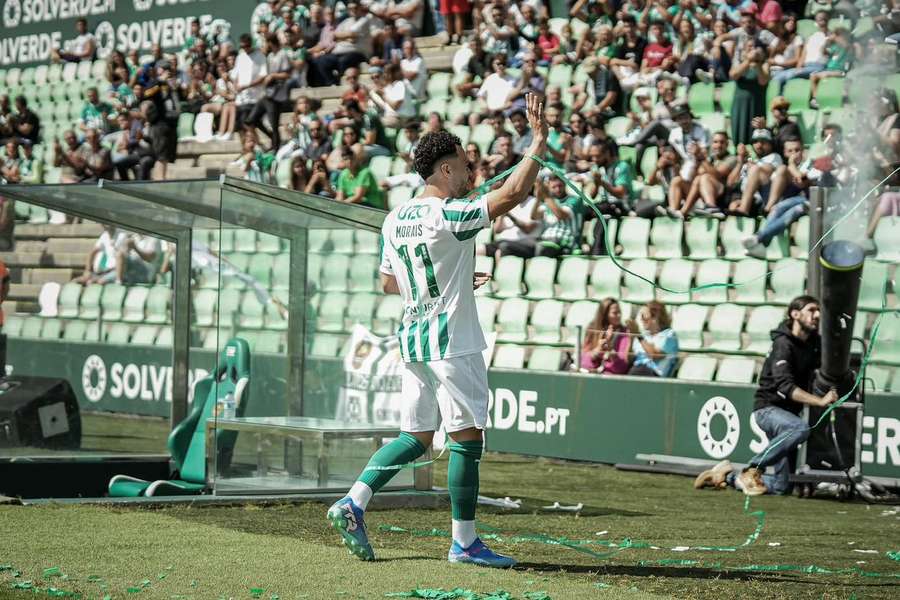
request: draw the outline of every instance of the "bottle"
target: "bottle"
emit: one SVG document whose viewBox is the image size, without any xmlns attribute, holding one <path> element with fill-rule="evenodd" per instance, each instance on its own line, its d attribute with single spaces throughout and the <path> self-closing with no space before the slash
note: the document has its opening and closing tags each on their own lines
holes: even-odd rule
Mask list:
<svg viewBox="0 0 900 600">
<path fill-rule="evenodd" d="M 235 399 L 232 393 L 228 392 L 222 401 L 222 409 L 219 416 L 224 419 L 233 419 L 236 415 L 236 404 Z"/>
</svg>

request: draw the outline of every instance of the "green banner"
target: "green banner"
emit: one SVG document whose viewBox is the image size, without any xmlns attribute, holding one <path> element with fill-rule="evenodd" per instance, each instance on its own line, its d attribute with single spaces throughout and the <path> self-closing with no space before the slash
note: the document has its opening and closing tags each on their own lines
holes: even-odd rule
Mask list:
<svg viewBox="0 0 900 600">
<path fill-rule="evenodd" d="M 250 21 L 256 2 L 222 2 L 211 0 L 1 0 L 0 23 L 0 66 L 23 66 L 47 62 L 53 48 L 65 48 L 67 42 L 76 37 L 75 21 L 82 17 L 87 19 L 89 31 L 95 36 L 98 50 L 97 58 L 103 59 L 114 49 L 126 52 L 135 49 L 141 54 L 148 53 L 153 45 L 159 42 L 165 51 L 176 51 L 182 48 L 190 30 L 189 26 L 191 19 L 198 18 L 203 28 L 220 19 L 229 24 L 232 40 L 242 33 L 250 31 Z"/>
<path fill-rule="evenodd" d="M 768 440 L 751 418 L 754 386 L 573 374 L 491 370 L 489 377 L 491 392 L 487 441 L 488 450 L 610 463 L 634 463 L 637 454 L 657 454 L 714 460 L 726 458 L 743 463 L 764 448 Z M 168 416 L 171 397 L 171 351 L 160 348 L 16 339 L 8 343 L 8 362 L 14 374 L 65 377 L 75 390 L 83 410 L 120 412 L 144 415 Z M 900 398 L 895 394 L 869 394 L 866 399 L 861 440 L 861 467 L 864 474 L 900 480 Z M 299 414 L 299 399 L 286 397 L 287 363 L 286 356 L 256 353 L 252 359 L 248 416 Z M 303 415 L 333 418 L 345 376 L 341 359 L 307 360 L 304 376 Z M 212 370 L 215 356 L 211 351 L 194 350 L 191 355 L 191 382 Z"/>
</svg>

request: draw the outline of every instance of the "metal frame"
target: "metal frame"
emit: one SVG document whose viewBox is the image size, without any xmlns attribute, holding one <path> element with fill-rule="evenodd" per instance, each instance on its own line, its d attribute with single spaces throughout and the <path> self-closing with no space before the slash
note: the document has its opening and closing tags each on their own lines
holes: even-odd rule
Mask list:
<svg viewBox="0 0 900 600">
<path fill-rule="evenodd" d="M 807 440 L 799 446 L 797 453 L 797 462 L 794 474 L 807 477 L 819 477 L 828 479 L 837 477 L 841 481 L 846 481 L 846 475 L 842 469 L 820 469 L 812 468 L 807 465 Z M 863 404 L 859 402 L 845 402 L 835 410 L 844 408 L 855 411 L 856 422 L 855 429 L 854 452 L 852 459 L 853 464 L 847 466 L 847 471 L 854 476 L 858 475 L 861 471 L 861 441 L 863 418 Z M 801 415 L 805 422 L 809 423 L 809 405 L 804 405 Z"/>
</svg>

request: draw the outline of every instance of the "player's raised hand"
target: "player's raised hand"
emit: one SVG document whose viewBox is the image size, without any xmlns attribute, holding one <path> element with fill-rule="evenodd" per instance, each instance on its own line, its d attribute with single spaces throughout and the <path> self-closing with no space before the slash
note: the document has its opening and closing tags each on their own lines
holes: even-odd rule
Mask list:
<svg viewBox="0 0 900 600">
<path fill-rule="evenodd" d="M 528 123 L 533 133 L 533 139 L 538 140 L 546 140 L 548 133 L 548 129 L 546 121 L 544 117 L 544 108 L 543 103 L 538 95 L 533 93 L 526 93 L 525 99 L 526 101 L 526 115 Z"/>
</svg>

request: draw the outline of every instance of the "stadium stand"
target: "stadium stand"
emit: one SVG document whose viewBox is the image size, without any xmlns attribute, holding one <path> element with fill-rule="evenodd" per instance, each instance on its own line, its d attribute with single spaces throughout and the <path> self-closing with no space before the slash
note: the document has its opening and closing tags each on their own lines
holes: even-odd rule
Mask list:
<svg viewBox="0 0 900 600">
<path fill-rule="evenodd" d="M 618 155 L 633 175 L 626 197 L 608 191 L 588 192 L 623 209 L 607 221 L 611 245 L 626 268 L 675 291 L 722 281 L 741 285 L 685 293 L 665 292 L 622 270 L 594 244 L 596 219 L 586 221 L 580 255 L 557 259 L 479 255 L 476 268 L 492 273 L 492 282 L 478 293 L 481 327 L 499 332 L 493 366 L 555 370 L 562 351 L 577 345 L 603 297 L 619 298 L 627 318 L 639 305 L 655 298 L 669 305 L 684 357 L 677 378 L 750 383 L 769 345 L 768 330 L 782 317 L 785 304 L 804 289 L 810 220 L 805 215 L 774 238 L 762 253 L 748 254 L 747 239 L 765 223 L 765 199 L 752 216 L 726 215 L 727 203 L 672 215 L 672 176 L 680 170 L 660 164 L 665 135 L 643 146 L 628 142 L 648 124 L 625 71 L 603 67 L 624 86 L 609 111 L 598 111 L 593 77 L 584 66 L 589 55 L 605 56 L 596 34 L 601 25 L 612 25 L 615 39 L 624 33 L 614 12 L 589 24 L 552 2 L 540 11 L 558 37 L 535 46 L 516 11 L 509 11 L 510 27 L 517 32 L 516 44 L 504 45 L 486 30 L 480 14 L 468 36 L 482 38 L 484 55 L 435 35 L 415 35 L 415 46 L 396 55 L 369 52 L 359 69 L 330 74 L 342 78 L 336 86 L 292 64 L 290 76 L 298 78 L 289 100 L 275 113 L 280 136 L 269 136 L 258 126 L 229 132 L 216 112 L 231 101 L 232 79 L 193 47 L 168 57 L 141 57 L 135 65 L 116 52 L 109 59 L 7 68 L 0 76 L 0 137 L 14 141 L 3 148 L 4 180 L 10 183 L 65 183 L 95 180 L 98 174 L 72 168 L 65 156 L 85 148 L 80 138 L 93 126 L 104 133 L 97 155 L 108 153 L 107 177 L 162 177 L 159 163 L 149 175 L 136 167 L 113 169 L 128 153 L 115 114 L 129 114 L 129 126 L 153 136 L 133 94 L 138 78 L 150 83 L 170 77 L 209 86 L 185 86 L 174 131 L 177 151 L 165 167 L 165 179 L 208 177 L 224 173 L 331 197 L 342 194 L 339 178 L 345 167 L 339 151 L 350 128 L 365 142 L 352 146 L 376 181 L 386 209 L 407 202 L 420 187 L 407 166 L 417 135 L 443 125 L 477 147 L 476 184 L 490 178 L 503 157 L 495 147 L 501 129 L 519 139 L 513 120 L 516 99 L 510 99 L 499 116 L 476 94 L 490 71 L 489 58 L 505 50 L 512 85 L 533 56 L 539 61 L 535 73 L 549 104 L 559 101 L 566 123 L 575 112 L 586 118 L 585 129 L 570 128 L 563 166 L 572 174 L 608 171 L 614 165 L 598 165 L 589 157 L 590 139 L 618 140 Z M 158 345 L 171 344 L 171 289 L 165 278 L 140 284 L 116 283 L 84 286 L 75 282 L 102 229 L 96 224 L 66 222 L 66 217 L 20 203 L 16 206 L 14 242 L 1 256 L 13 273 L 4 331 L 12 337 Z M 897 141 L 890 139 L 900 77 L 874 78 L 864 57 L 883 53 L 889 32 L 863 12 L 849 20 L 860 54 L 841 77 L 822 78 L 814 90 L 808 79 L 788 78 L 781 90 L 774 79 L 764 90 L 767 123 L 776 139 L 785 128 L 771 109 L 782 95 L 808 157 L 838 157 L 841 149 L 821 135 L 827 124 L 842 123 L 846 154 L 856 152 L 855 139 L 877 139 L 884 152 L 883 171 L 896 167 Z M 290 262 L 284 243 L 248 230 L 222 230 L 202 239 L 248 277 L 222 280 L 198 272 L 193 293 L 195 346 L 216 347 L 216 326 L 231 319 L 259 351 L 284 352 L 286 321 L 275 303 L 262 301 L 247 281 L 255 281 L 270 298 L 285 296 Z M 378 242 L 373 235 L 332 229 L 311 240 L 308 267 L 311 294 L 317 310 L 311 353 L 336 357 L 353 324 L 360 323 L 383 335 L 396 330 L 398 299 L 379 295 L 376 276 Z M 749 161 L 758 158 L 748 139 L 734 139 L 742 101 L 735 84 L 712 70 L 701 76 L 681 68 L 691 49 L 672 25 L 685 9 L 672 5 L 666 29 L 677 63 L 659 80 L 676 82 L 672 103 L 652 84 L 644 89 L 654 107 L 666 113 L 681 101 L 705 132 L 729 131 L 728 160 L 734 160 L 743 142 Z M 898 310 L 894 283 L 900 252 L 900 216 L 884 215 L 872 230 L 871 257 L 866 261 L 855 332 L 867 333 L 877 312 Z M 898 320 L 892 313 L 884 320 L 869 376 L 875 389 L 899 389 Z M 389 89 L 393 89 L 418 117 L 393 119 L 394 113 L 377 110 L 368 91 Z M 777 37 L 807 40 L 818 32 L 811 13 L 793 21 L 797 31 L 771 26 Z M 26 143 L 17 127 L 32 112 L 40 121 L 40 136 Z M 203 102 L 221 107 L 204 111 L 188 101 L 196 87 L 204 88 Z M 592 44 L 575 44 L 557 35 L 566 24 Z M 393 60 L 412 83 L 386 81 Z M 871 117 L 867 97 L 877 97 L 888 109 Z M 269 15 L 269 32 L 288 40 L 275 15 Z M 274 43 L 254 37 L 262 54 L 276 53 Z M 637 35 L 645 37 L 650 19 L 638 14 Z M 573 105 L 585 83 L 590 93 L 578 112 Z M 314 122 L 325 126 L 321 143 L 310 137 Z M 281 0 L 273 5 L 301 8 L 308 2 Z M 578 182 L 587 191 L 599 180 L 592 175 Z M 315 29 L 305 18 L 298 20 L 301 35 Z M 655 184 L 650 174 L 671 169 Z M 101 92 L 96 103 L 88 98 L 92 87 Z M 712 1 L 710 23 L 721 16 Z M 486 230 L 478 241 L 492 241 L 493 233 Z M 78 133 L 70 148 L 65 131 Z M 409 120 L 419 124 L 418 131 L 404 128 Z M 698 40 L 712 35 L 700 25 Z M 741 22 L 727 24 L 735 37 Z M 112 78 L 117 69 L 124 69 L 124 79 Z M 357 113 L 348 98 L 364 105 Z M 12 107 L 19 94 L 27 103 Z M 201 62 L 207 75 L 194 73 Z M 238 51 L 237 34 L 229 51 Z M 846 18 L 828 27 L 846 26 Z"/>
</svg>

